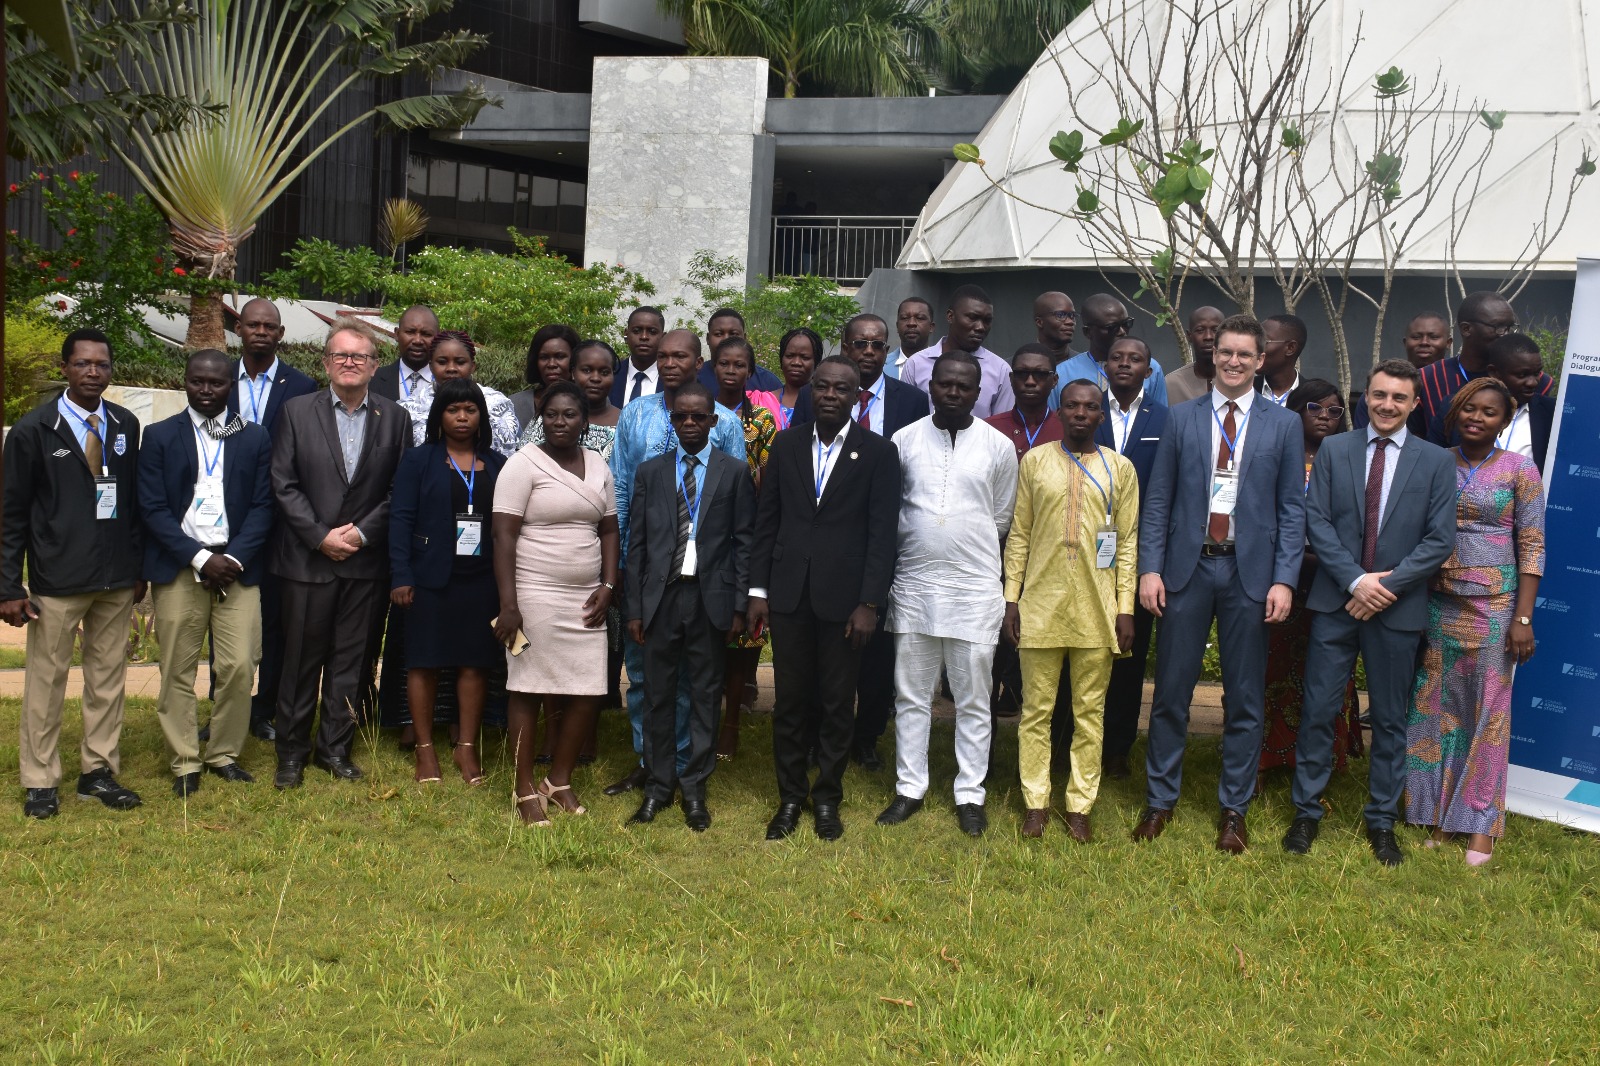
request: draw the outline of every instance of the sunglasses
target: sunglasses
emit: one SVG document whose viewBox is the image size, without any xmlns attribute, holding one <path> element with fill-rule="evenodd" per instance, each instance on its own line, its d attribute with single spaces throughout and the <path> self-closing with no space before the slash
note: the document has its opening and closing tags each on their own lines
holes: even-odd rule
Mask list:
<svg viewBox="0 0 1600 1066">
<path fill-rule="evenodd" d="M 1044 380 L 1056 373 L 1052 370 L 1034 368 L 1036 369 L 1013 369 L 1012 376 L 1022 380 Z"/>
<path fill-rule="evenodd" d="M 1125 332 L 1131 331 L 1136 324 L 1135 319 L 1130 317 L 1098 324 L 1092 324 L 1087 328 L 1096 328 L 1112 332 L 1121 331 Z"/>
<path fill-rule="evenodd" d="M 673 422 L 691 422 L 703 424 L 713 421 L 716 416 L 712 413 L 674 411 L 671 416 Z"/>
<path fill-rule="evenodd" d="M 887 350 L 887 341 L 879 340 L 856 339 L 849 342 L 852 348 L 857 351 L 866 351 L 883 352 Z"/>
<path fill-rule="evenodd" d="M 1071 311 L 1059 310 L 1061 311 L 1046 312 L 1038 317 L 1048 318 L 1052 318 L 1059 322 L 1074 321 L 1078 321 L 1081 317 L 1079 313 L 1075 311 Z"/>
<path fill-rule="evenodd" d="M 1346 409 L 1341 406 L 1326 406 L 1309 400 L 1304 408 L 1315 417 L 1325 414 L 1334 419 L 1338 419 L 1344 416 Z"/>
</svg>

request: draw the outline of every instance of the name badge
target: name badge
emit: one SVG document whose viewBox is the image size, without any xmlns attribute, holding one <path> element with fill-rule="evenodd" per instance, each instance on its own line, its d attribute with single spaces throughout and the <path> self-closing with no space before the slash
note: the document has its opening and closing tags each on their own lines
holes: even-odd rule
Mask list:
<svg viewBox="0 0 1600 1066">
<path fill-rule="evenodd" d="M 197 487 L 195 496 L 191 506 L 195 527 L 202 528 L 219 526 L 224 522 L 225 510 L 224 490 L 220 479 L 203 479 Z"/>
<path fill-rule="evenodd" d="M 681 576 L 694 576 L 697 571 L 697 546 L 694 538 L 687 541 Z"/>
<path fill-rule="evenodd" d="M 1233 516 L 1237 496 L 1238 480 L 1237 473 L 1232 470 L 1217 470 L 1214 474 L 1209 512 L 1213 514 Z"/>
<path fill-rule="evenodd" d="M 115 477 L 107 476 L 95 477 L 96 497 L 96 520 L 115 520 L 118 516 L 118 489 Z"/>
<path fill-rule="evenodd" d="M 1106 569 L 1114 566 L 1117 547 L 1118 532 L 1114 527 L 1108 523 L 1096 532 L 1096 550 L 1095 565 L 1097 569 Z"/>
<path fill-rule="evenodd" d="M 456 514 L 456 556 L 481 556 L 483 536 L 483 516 L 470 514 Z"/>
</svg>

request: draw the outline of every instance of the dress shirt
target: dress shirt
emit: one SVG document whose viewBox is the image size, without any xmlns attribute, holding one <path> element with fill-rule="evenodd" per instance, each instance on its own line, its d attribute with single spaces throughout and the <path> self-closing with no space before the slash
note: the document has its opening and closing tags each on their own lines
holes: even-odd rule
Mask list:
<svg viewBox="0 0 1600 1066">
<path fill-rule="evenodd" d="M 364 394 L 361 402 L 354 411 L 348 410 L 330 386 L 337 431 L 348 481 L 352 479 L 359 464 L 365 433 L 368 413 L 371 407 L 370 392 Z M 365 534 L 356 526 L 356 531 L 363 547 L 367 542 Z"/>
<path fill-rule="evenodd" d="M 1260 390 L 1262 396 L 1281 407 L 1285 406 L 1288 397 L 1294 390 L 1300 386 L 1302 380 L 1298 372 L 1291 385 L 1281 395 L 1274 392 L 1268 382 L 1263 380 Z"/>
<path fill-rule="evenodd" d="M 1408 428 L 1404 424 L 1389 438 L 1390 444 L 1386 451 L 1378 520 L 1380 530 L 1387 508 L 1387 503 L 1398 463 L 1400 453 L 1404 447 L 1409 434 Z M 1370 424 L 1367 428 L 1367 443 L 1362 483 L 1364 487 L 1376 449 L 1372 443 L 1382 435 Z M 1353 593 L 1357 585 L 1367 575 L 1361 574 L 1346 587 L 1348 591 Z"/>
<path fill-rule="evenodd" d="M 668 453 L 679 446 L 669 419 L 664 394 L 656 393 L 625 406 L 619 421 L 610 459 L 622 556 L 626 558 L 632 489 L 639 465 L 651 458 Z M 738 460 L 743 465 L 746 461 L 743 426 L 738 416 L 721 404 L 714 404 L 717 421 L 710 431 L 710 445 Z"/>
<path fill-rule="evenodd" d="M 685 469 L 684 463 L 686 456 L 693 455 L 697 461 L 693 475 L 695 482 L 695 516 L 698 520 L 700 504 L 703 494 L 707 466 L 712 448 L 709 442 L 699 451 L 692 453 L 686 451 L 680 443 L 676 449 L 679 479 L 679 489 L 681 493 L 681 476 Z"/>
<path fill-rule="evenodd" d="M 1082 379 L 1094 382 L 1104 391 L 1109 391 L 1110 384 L 1099 361 L 1088 351 L 1073 356 L 1057 365 L 1058 382 L 1050 397 L 1049 405 L 1051 410 L 1059 409 L 1061 391 L 1074 380 Z M 1159 363 L 1152 358 L 1150 365 L 1151 372 L 1143 388 L 1148 399 L 1164 405 L 1168 403 L 1165 375 Z"/>
<path fill-rule="evenodd" d="M 397 382 L 401 401 L 407 400 L 420 388 L 426 388 L 431 402 L 431 395 L 434 384 L 434 376 L 429 363 L 425 363 L 420 369 L 413 369 L 402 360 L 397 365 Z M 426 409 L 422 420 L 426 422 Z"/>
<path fill-rule="evenodd" d="M 887 353 L 882 372 L 886 376 L 900 380 L 904 363 L 908 357 L 899 346 Z"/>
<path fill-rule="evenodd" d="M 87 421 L 92 414 L 99 419 L 98 429 L 102 439 L 102 457 L 105 462 L 106 448 L 109 444 L 107 437 L 108 429 L 108 419 L 103 400 L 94 412 L 82 408 L 68 398 L 64 391 L 59 398 L 58 410 L 64 410 L 77 417 L 68 417 L 67 421 L 81 449 L 87 452 L 86 442 L 91 432 Z M 95 475 L 100 476 L 101 471 L 96 471 Z"/>
<path fill-rule="evenodd" d="M 813 438 L 810 448 L 815 494 L 819 501 L 833 473 L 837 468 L 839 459 L 845 449 L 845 440 L 849 431 L 848 426 L 842 427 L 834 438 L 831 448 L 822 444 L 818 431 L 813 422 Z M 768 587 L 754 587 L 748 590 L 748 598 L 768 599 Z"/>
<path fill-rule="evenodd" d="M 1232 446 L 1232 468 L 1236 474 L 1242 469 L 1242 459 L 1252 406 L 1256 393 L 1252 389 L 1233 402 L 1238 405 L 1234 415 L 1236 431 Z M 1217 457 L 1223 440 L 1223 427 L 1226 417 L 1225 407 L 1230 399 L 1214 388 L 1210 393 L 1212 418 L 1211 423 L 1211 448 L 1207 461 L 1207 471 L 1214 471 Z M 1233 543 L 1235 539 L 1235 518 L 1230 514 L 1228 522 L 1228 537 L 1226 543 Z"/>
<path fill-rule="evenodd" d="M 1010 382 L 1010 365 L 998 355 L 980 345 L 972 354 L 981 368 L 979 397 L 973 411 L 975 417 L 983 419 L 1009 411 L 1016 405 Z M 929 390 L 933 365 L 943 351 L 943 337 L 928 348 L 909 357 L 901 367 L 900 380 L 917 387 L 927 394 Z"/>
<path fill-rule="evenodd" d="M 868 424 L 866 428 L 879 435 L 883 435 L 885 414 L 884 393 L 886 392 L 885 375 L 880 374 L 871 386 L 863 389 L 855 405 L 850 410 L 851 421 L 857 421 L 860 410 L 860 399 L 872 396 L 867 412 Z"/>
<path fill-rule="evenodd" d="M 1496 445 L 1502 450 L 1533 459 L 1533 444 L 1529 419 L 1528 406 L 1524 404 L 1517 408 L 1507 429 L 1496 438 Z"/>
<path fill-rule="evenodd" d="M 180 524 L 181 531 L 204 546 L 191 560 L 190 565 L 195 570 L 197 581 L 201 570 L 213 553 L 210 549 L 225 546 L 231 538 L 225 506 L 218 523 L 201 526 L 196 521 L 193 500 L 198 497 L 201 485 L 208 480 L 214 480 L 220 488 L 224 480 L 225 440 L 213 440 L 207 431 L 208 420 L 191 406 L 188 411 L 196 435 L 197 463 L 195 492 Z M 229 416 L 225 409 L 218 417 L 219 424 L 225 424 Z"/>
<path fill-rule="evenodd" d="M 487 405 L 492 434 L 491 448 L 497 453 L 508 458 L 518 450 L 521 435 L 514 404 L 508 397 L 493 388 L 478 383 Z M 400 405 L 411 415 L 414 447 L 425 443 L 428 422 L 438 382 L 431 375 L 414 383 L 411 393 L 402 395 Z"/>
<path fill-rule="evenodd" d="M 1124 455 L 1131 428 L 1146 397 L 1144 389 L 1141 389 L 1128 407 L 1124 408 L 1120 405 L 1114 393 L 1108 390 L 1105 392 L 1106 416 L 1111 423 L 1116 452 Z M 1215 459 L 1213 455 L 1213 467 Z"/>
<path fill-rule="evenodd" d="M 659 390 L 657 364 L 652 362 L 650 366 L 642 370 L 635 365 L 630 358 L 623 363 L 622 371 L 624 375 L 623 402 L 624 407 L 633 400 L 633 391 L 637 380 L 640 388 L 639 399 L 657 394 Z M 638 378 L 641 373 L 643 378 Z"/>
<path fill-rule="evenodd" d="M 237 385 L 240 392 L 239 415 L 246 420 L 258 424 L 263 424 L 275 378 L 279 370 L 279 361 L 276 355 L 270 365 L 256 378 L 251 378 L 244 359 L 240 359 Z"/>
</svg>

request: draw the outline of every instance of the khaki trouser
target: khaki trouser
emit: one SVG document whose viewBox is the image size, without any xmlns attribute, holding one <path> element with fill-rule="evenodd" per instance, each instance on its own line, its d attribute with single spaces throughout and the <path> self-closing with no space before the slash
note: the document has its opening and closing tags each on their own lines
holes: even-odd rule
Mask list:
<svg viewBox="0 0 1600 1066">
<path fill-rule="evenodd" d="M 260 588 L 233 583 L 221 602 L 187 570 L 170 583 L 154 586 L 155 630 L 161 648 L 160 687 L 158 716 L 171 756 L 170 767 L 175 776 L 198 772 L 203 765 L 220 766 L 237 761 L 249 728 L 251 696 L 255 669 L 262 655 Z M 202 759 L 197 726 L 195 677 L 209 626 L 215 658 L 215 702 L 210 724 L 210 738 Z"/>
<path fill-rule="evenodd" d="M 58 746 L 67 678 L 72 656 L 75 630 L 81 621 L 83 629 L 81 774 L 108 767 L 115 774 L 119 768 L 119 742 L 123 718 L 126 657 L 133 589 L 127 588 L 59 597 L 34 595 L 40 616 L 27 625 L 26 664 L 19 744 L 19 776 L 23 788 L 48 788 L 60 786 L 62 770 Z"/>
<path fill-rule="evenodd" d="M 1050 806 L 1051 778 L 1051 726 L 1064 655 L 1070 668 L 1074 722 L 1070 774 L 1064 797 L 1067 812 L 1089 814 L 1097 796 L 1101 773 L 1105 700 L 1114 654 L 1112 648 L 1023 648 L 1018 651 L 1024 683 L 1023 708 L 1018 734 L 1019 772 L 1026 808 L 1044 809 Z"/>
</svg>

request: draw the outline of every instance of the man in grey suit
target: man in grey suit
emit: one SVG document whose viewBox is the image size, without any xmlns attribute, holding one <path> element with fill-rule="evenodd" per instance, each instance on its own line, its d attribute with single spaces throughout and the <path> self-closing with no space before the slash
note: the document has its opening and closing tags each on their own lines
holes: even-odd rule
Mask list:
<svg viewBox="0 0 1600 1066">
<path fill-rule="evenodd" d="M 1392 867 L 1404 860 L 1393 833 L 1406 774 L 1406 723 L 1417 652 L 1428 622 L 1428 582 L 1454 550 L 1456 534 L 1456 463 L 1449 452 L 1408 431 L 1407 420 L 1419 402 L 1420 374 L 1408 360 L 1388 360 L 1371 370 L 1366 395 L 1369 424 L 1364 430 L 1328 437 L 1314 461 L 1307 498 L 1307 535 L 1320 563 L 1306 603 L 1312 615 L 1292 794 L 1297 814 L 1282 844 L 1290 853 L 1308 854 L 1323 816 L 1321 801 L 1333 767 L 1334 723 L 1359 650 L 1366 665 L 1372 738 L 1369 760 L 1369 802 L 1364 811 L 1369 842 L 1377 860 Z"/>
<path fill-rule="evenodd" d="M 747 465 L 710 446 L 710 431 L 717 418 L 715 404 L 706 388 L 692 381 L 677 391 L 670 417 L 679 447 L 639 465 L 633 491 L 623 607 L 630 637 L 644 649 L 644 764 L 648 775 L 644 799 L 629 823 L 650 823 L 681 787 L 686 825 L 702 833 L 712 822 L 705 798 L 706 782 L 714 768 L 726 644 L 744 631 L 749 587 L 749 556 L 755 516 L 755 492 Z M 677 770 L 677 696 L 681 671 L 690 675 L 689 752 L 682 774 Z"/>
<path fill-rule="evenodd" d="M 1155 840 L 1172 817 L 1179 793 L 1190 706 L 1212 621 L 1216 620 L 1224 688 L 1224 720 L 1218 849 L 1238 854 L 1248 846 L 1245 815 L 1254 791 L 1263 732 L 1267 626 L 1287 617 L 1304 550 L 1303 432 L 1299 418 L 1255 393 L 1253 382 L 1265 352 L 1262 329 L 1253 317 L 1235 314 L 1219 326 L 1213 356 L 1215 368 L 1211 392 L 1172 408 L 1157 451 L 1140 523 L 1139 594 L 1141 606 L 1159 618 L 1156 677 L 1147 751 L 1147 807 L 1133 835 L 1136 840 Z"/>
<path fill-rule="evenodd" d="M 285 635 L 284 667 L 277 708 L 277 789 L 299 787 L 305 763 L 313 750 L 311 729 L 321 692 L 322 714 L 315 745 L 315 763 L 340 779 L 355 780 L 363 774 L 349 759 L 358 708 L 364 697 L 363 660 L 371 630 L 386 602 L 387 540 L 391 485 L 401 454 L 412 441 L 411 418 L 402 407 L 368 389 L 379 359 L 374 339 L 364 330 L 341 326 L 328 335 L 323 362 L 332 389 L 295 398 L 283 406 L 273 445 L 271 476 L 280 515 L 270 569 L 282 579 L 282 623 Z"/>
</svg>

